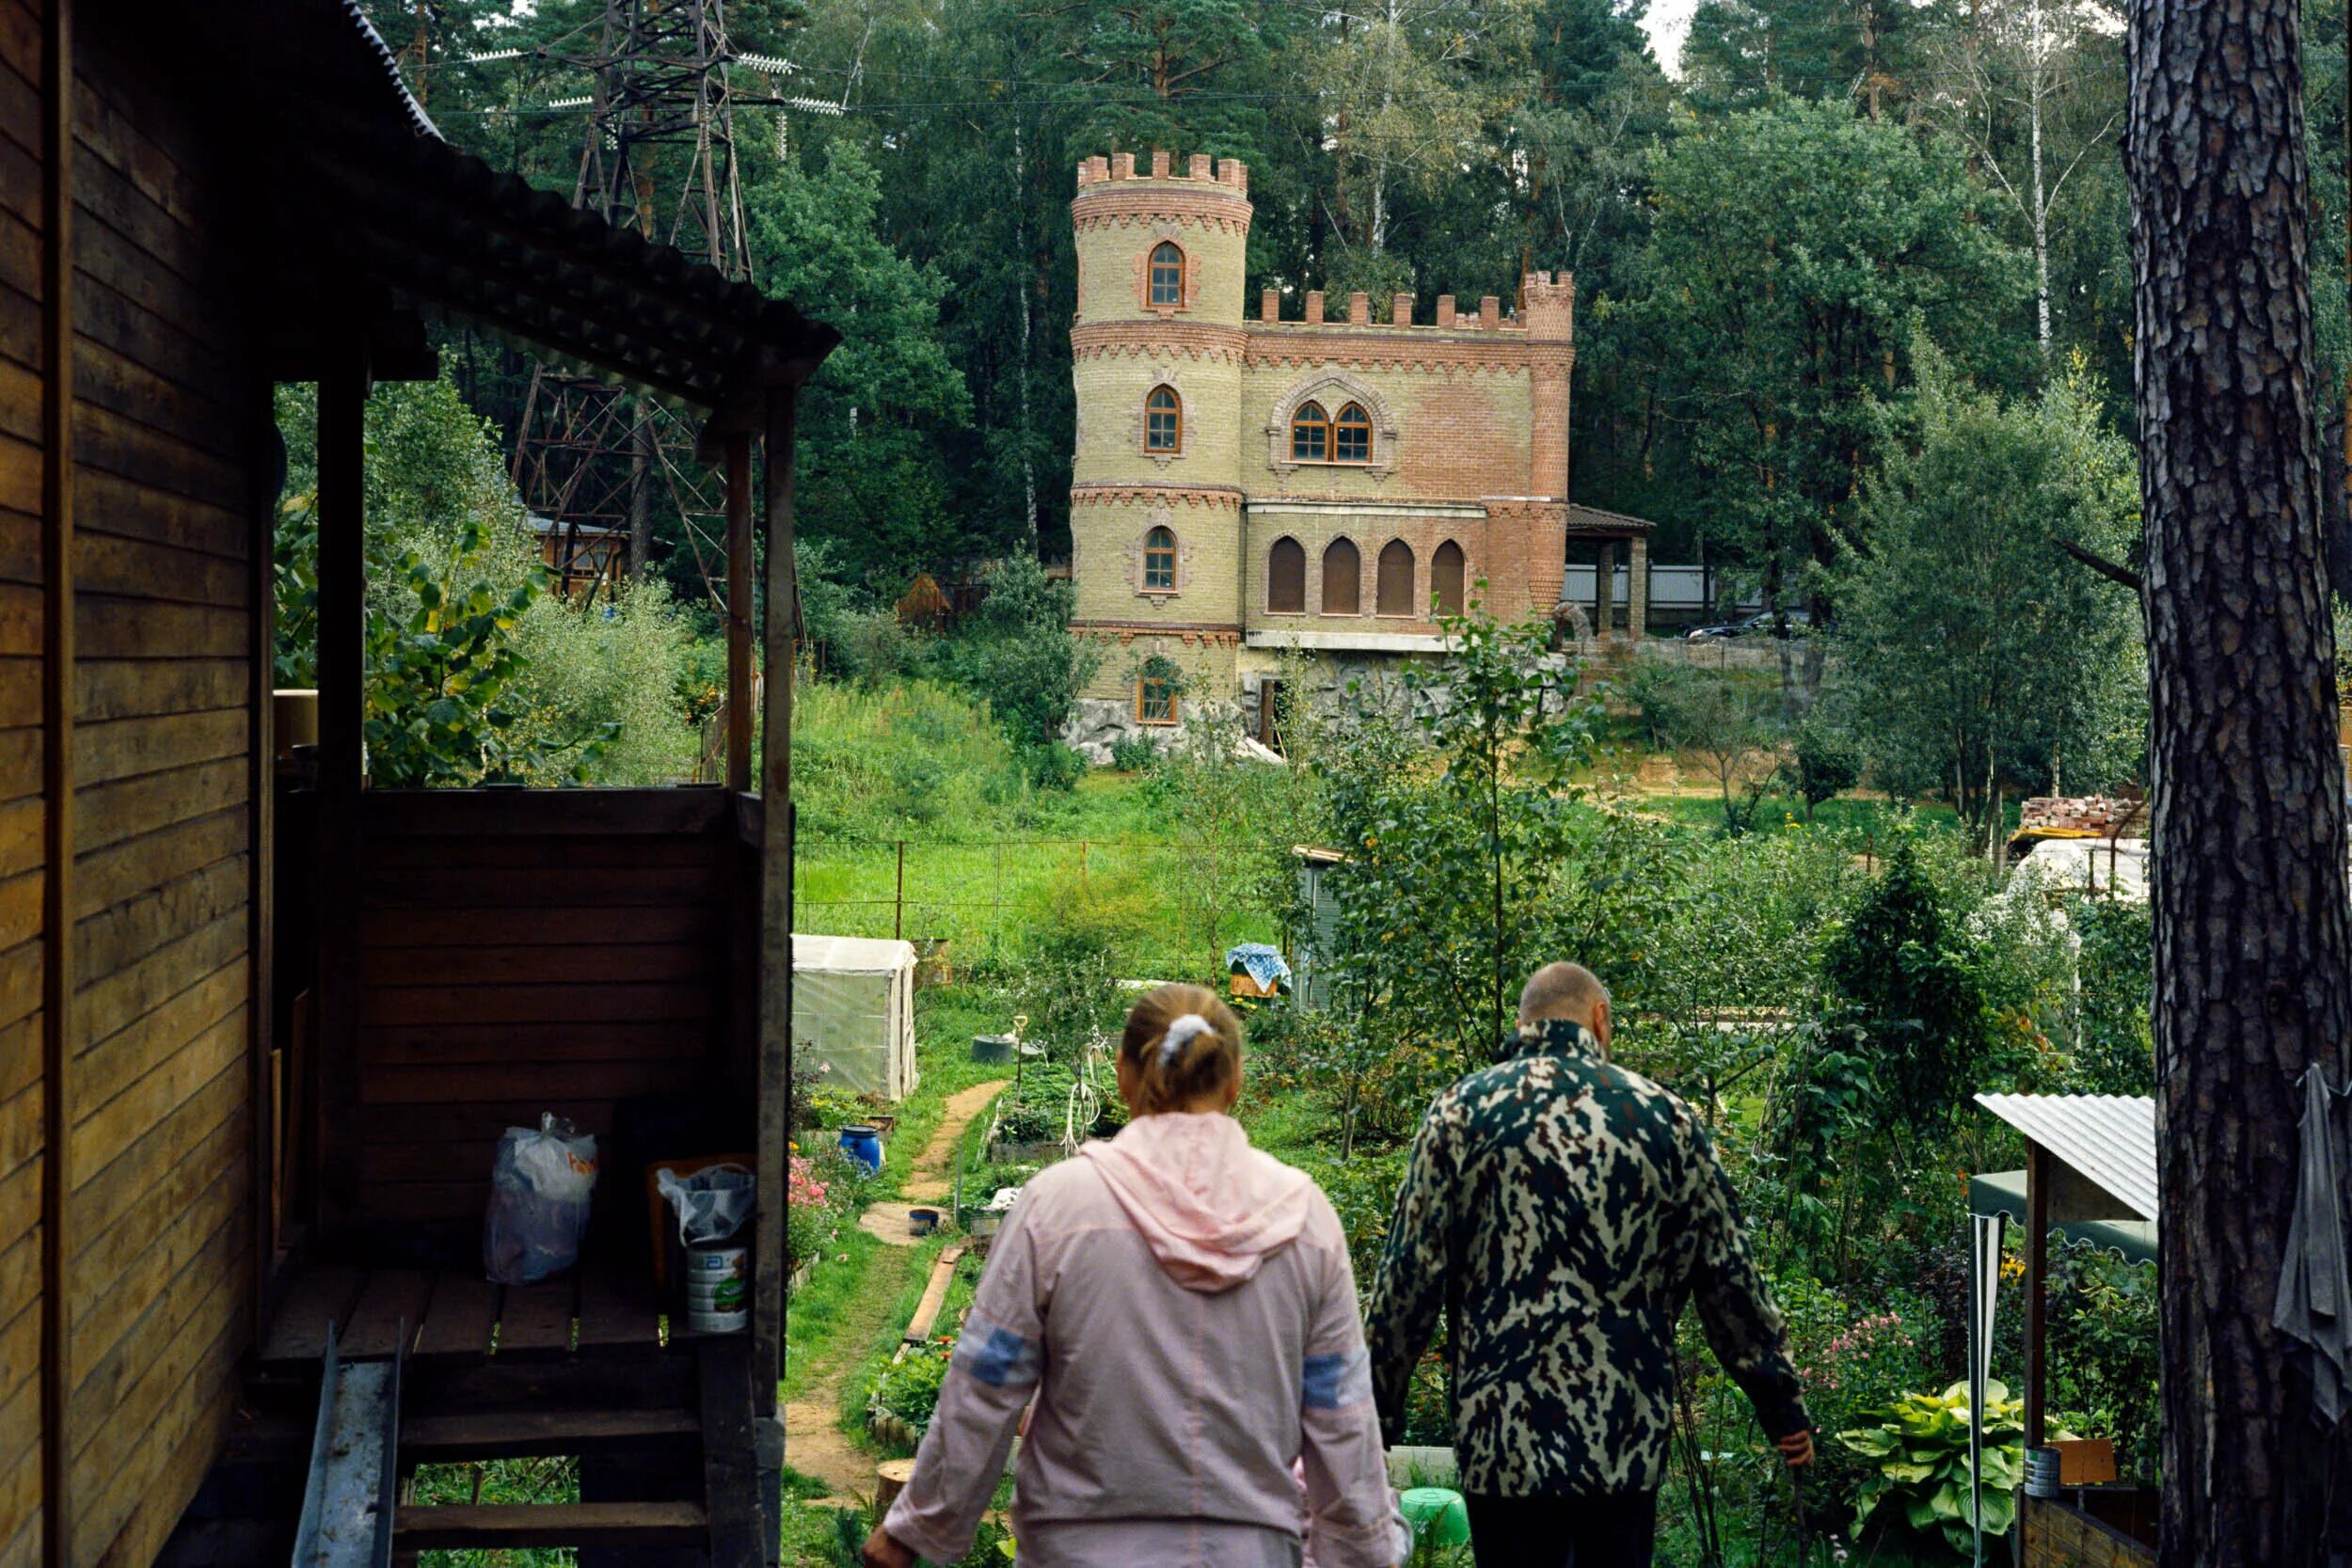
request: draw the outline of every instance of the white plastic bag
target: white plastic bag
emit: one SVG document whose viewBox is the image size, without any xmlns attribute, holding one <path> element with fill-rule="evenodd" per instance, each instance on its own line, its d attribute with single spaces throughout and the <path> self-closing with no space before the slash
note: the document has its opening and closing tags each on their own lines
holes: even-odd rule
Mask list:
<svg viewBox="0 0 2352 1568">
<path fill-rule="evenodd" d="M 708 1165 L 683 1179 L 665 1166 L 657 1170 L 658 1189 L 677 1216 L 680 1243 L 686 1244 L 723 1240 L 734 1235 L 753 1211 L 755 1197 L 755 1177 L 752 1171 L 736 1164 Z"/>
<path fill-rule="evenodd" d="M 549 1114 L 542 1116 L 540 1129 L 509 1128 L 498 1148 L 484 1236 L 484 1267 L 490 1282 L 512 1286 L 532 1284 L 576 1264 L 598 1167 L 595 1136 L 579 1134 L 568 1121 Z"/>
</svg>

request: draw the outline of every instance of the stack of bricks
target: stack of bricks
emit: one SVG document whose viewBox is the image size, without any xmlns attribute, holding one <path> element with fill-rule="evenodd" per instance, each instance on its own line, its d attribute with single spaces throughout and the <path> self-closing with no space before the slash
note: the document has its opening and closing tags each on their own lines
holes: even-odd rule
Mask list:
<svg viewBox="0 0 2352 1568">
<path fill-rule="evenodd" d="M 2027 799 L 2021 808 L 2020 834 L 2074 835 L 2138 838 L 2148 835 L 2147 805 L 2145 800 L 2104 796 L 2084 797 L 2046 797 Z"/>
</svg>

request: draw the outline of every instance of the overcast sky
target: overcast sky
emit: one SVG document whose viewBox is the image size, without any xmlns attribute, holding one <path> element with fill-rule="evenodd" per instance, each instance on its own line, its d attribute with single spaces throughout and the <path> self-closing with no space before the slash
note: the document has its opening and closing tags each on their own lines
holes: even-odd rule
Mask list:
<svg viewBox="0 0 2352 1568">
<path fill-rule="evenodd" d="M 1654 55 L 1669 76 L 1679 77 L 1679 55 L 1695 0 L 1650 0 L 1644 25 L 1651 40 Z"/>
</svg>

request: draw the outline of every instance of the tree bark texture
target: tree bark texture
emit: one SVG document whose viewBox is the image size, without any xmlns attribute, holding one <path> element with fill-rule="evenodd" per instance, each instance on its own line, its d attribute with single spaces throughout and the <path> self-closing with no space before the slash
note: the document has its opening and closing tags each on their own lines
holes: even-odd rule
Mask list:
<svg viewBox="0 0 2352 1568">
<path fill-rule="evenodd" d="M 2315 1062 L 2340 1083 L 2352 1029 L 2352 928 L 2346 913 L 2344 776 L 2337 757 L 2332 633 L 2326 593 L 2308 245 L 2309 189 L 2297 8 L 2293 0 L 2130 0 L 2128 166 L 2135 198 L 2136 361 L 2147 555 L 2143 597 L 2150 653 L 2163 1354 L 2164 1568 L 2319 1563 L 2327 1470 L 2343 1460 L 2310 1421 L 2308 1383 L 2270 1319 L 2295 1194 L 2298 1077 Z"/>
</svg>

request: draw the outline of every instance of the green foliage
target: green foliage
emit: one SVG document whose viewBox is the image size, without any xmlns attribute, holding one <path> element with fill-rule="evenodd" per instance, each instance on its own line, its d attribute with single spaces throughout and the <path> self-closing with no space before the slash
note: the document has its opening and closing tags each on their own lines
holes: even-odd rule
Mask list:
<svg viewBox="0 0 2352 1568">
<path fill-rule="evenodd" d="M 495 552 L 488 524 L 469 516 L 460 522 L 437 561 L 390 540 L 370 539 L 369 577 L 398 590 L 380 613 L 372 603 L 365 641 L 368 678 L 363 727 L 371 778 L 381 786 L 412 787 L 520 779 L 548 766 L 551 753 L 532 747 L 516 733 L 516 714 L 506 700 L 524 665 L 515 628 L 538 594 L 529 580 L 502 590 L 489 574 Z M 582 777 L 612 732 L 602 728 L 580 747 L 574 767 Z"/>
<path fill-rule="evenodd" d="M 1753 828 L 1762 800 L 1774 777 L 1773 763 L 1782 736 L 1776 697 L 1751 678 L 1726 672 L 1709 672 L 1685 664 L 1670 666 L 1672 677 L 1649 677 L 1641 689 L 1643 722 L 1663 749 L 1690 753 L 1702 763 L 1718 784 L 1725 832 L 1737 835 Z"/>
<path fill-rule="evenodd" d="M 998 721 L 1015 746 L 1032 753 L 1057 744 L 1080 690 L 1092 674 L 1100 655 L 1068 632 L 1073 593 L 1068 583 L 1050 579 L 1033 558 L 1020 556 L 990 564 L 986 574 L 987 594 L 961 637 L 943 653 L 946 669 L 976 696 L 988 702 Z M 1061 784 L 1066 768 L 1040 783 Z"/>
<path fill-rule="evenodd" d="M 2095 388 L 2080 372 L 2052 384 L 2037 399 L 2002 402 L 1962 386 L 1928 354 L 1915 407 L 1915 446 L 1896 450 L 1867 491 L 1869 547 L 1850 557 L 1842 572 L 1838 638 L 1847 673 L 1834 694 L 1851 731 L 1866 738 L 1883 783 L 1911 790 L 1940 788 L 1980 832 L 2006 781 L 2102 783 L 2132 776 L 2141 754 L 2146 696 L 2138 645 L 2137 606 L 2128 593 L 2065 556 L 2068 543 L 2120 559 L 2137 531 L 2137 469 L 2129 448 L 2102 425 Z"/>
<path fill-rule="evenodd" d="M 1116 738 L 1110 745 L 1111 766 L 1116 769 L 1126 772 L 1143 772 L 1154 768 L 1159 753 L 1148 736 L 1130 734 Z"/>
<path fill-rule="evenodd" d="M 447 381 L 379 385 L 366 404 L 364 468 L 367 690 L 363 728 L 373 779 L 386 786 L 468 785 L 484 782 L 656 784 L 691 777 L 697 740 L 685 708 L 692 694 L 692 631 L 658 589 L 636 590 L 580 610 L 547 594 L 491 429 Z M 310 388 L 280 387 L 276 404 L 289 468 L 277 526 L 278 681 L 308 687 L 316 683 L 317 557 L 315 407 Z"/>
<path fill-rule="evenodd" d="M 1942 898 L 1925 872 L 1913 838 L 1898 837 L 1883 872 L 1824 951 L 1823 971 L 1829 992 L 1828 1030 L 1856 1053 L 1877 1095 L 1873 1114 L 1916 1132 L 1946 1126 L 1975 1089 L 1989 1037 L 1983 986 L 1970 944 L 1949 926 Z"/>
<path fill-rule="evenodd" d="M 514 689 L 520 727 L 540 757 L 561 757 L 569 736 L 598 736 L 593 753 L 582 759 L 577 772 L 586 781 L 607 785 L 648 786 L 687 782 L 694 776 L 703 740 L 680 692 L 693 690 L 707 663 L 691 624 L 657 579 L 577 605 L 543 595 L 529 606 L 516 623 L 515 643 L 520 665 Z"/>
<path fill-rule="evenodd" d="M 909 1348 L 905 1354 L 890 1365 L 876 1383 L 871 1395 L 870 1404 L 905 1421 L 918 1435 L 928 1430 L 952 1354 L 952 1335 Z"/>
<path fill-rule="evenodd" d="M 2161 1406 L 2157 1383 L 2161 1366 L 2156 1265 L 2129 1262 L 2086 1244 L 2054 1248 L 2049 1307 L 2052 1407 L 2070 1427 L 2113 1441 L 2122 1479 L 2153 1486 L 2159 1475 Z"/>
<path fill-rule="evenodd" d="M 1337 998 L 1362 1021 L 1361 1059 L 1347 1076 L 1351 1121 L 1366 1077 L 1380 1067 L 1395 1103 L 1417 1107 L 1435 1085 L 1492 1056 L 1514 1022 L 1518 988 L 1539 964 L 1570 953 L 1612 975 L 1629 973 L 1645 936 L 1644 911 L 1628 894 L 1651 834 L 1645 824 L 1613 812 L 1589 810 L 1573 770 L 1591 756 L 1596 707 L 1577 695 L 1574 668 L 1548 651 L 1549 626 L 1539 621 L 1505 626 L 1477 614 L 1442 623 L 1454 654 L 1443 665 L 1408 668 L 1401 687 L 1402 714 L 1359 691 L 1351 716 L 1335 726 L 1315 761 L 1327 792 L 1331 840 L 1350 860 L 1328 880 L 1338 907 L 1331 973 Z"/>
<path fill-rule="evenodd" d="M 2112 899 L 2082 899 L 2071 906 L 2071 916 L 2080 938 L 2080 998 L 2074 1062 L 2070 1087 L 2088 1093 L 2153 1095 L 2156 1084 L 2151 1019 L 2153 935 L 2149 907 Z"/>
<path fill-rule="evenodd" d="M 882 689 L 828 681 L 808 683 L 796 694 L 794 733 L 795 799 L 802 832 L 812 838 L 918 836 L 949 826 L 1001 819 L 1016 811 L 1028 787 L 1002 732 L 961 692 L 928 682 L 913 681 Z"/>
<path fill-rule="evenodd" d="M 861 146 L 835 142 L 815 169 L 796 158 L 769 165 L 747 184 L 743 197 L 749 241 L 762 285 L 844 333 L 803 395 L 796 428 L 796 501 L 809 536 L 831 545 L 852 578 L 895 591 L 919 567 L 953 558 L 968 546 L 957 537 L 948 476 L 932 428 L 967 419 L 971 408 L 964 381 L 940 341 L 939 310 L 948 281 L 940 270 L 914 265 L 897 253 L 880 230 L 881 175 Z"/>
<path fill-rule="evenodd" d="M 1789 753 L 1782 770 L 1785 783 L 1804 801 L 1807 823 L 1812 822 L 1819 805 L 1853 788 L 1861 779 L 1863 753 L 1851 733 L 1819 712 L 1808 715 L 1792 733 Z"/>
<path fill-rule="evenodd" d="M 1939 1532 L 1954 1550 L 1964 1554 L 1972 1550 L 1972 1528 L 1979 1523 L 1969 1455 L 1971 1415 L 1966 1383 L 1955 1383 L 1939 1394 L 1912 1393 L 1877 1411 L 1874 1423 L 1839 1432 L 1836 1439 L 1849 1449 L 1876 1462 L 1877 1473 L 1861 1487 L 1853 1524 L 1857 1535 L 1883 1502 L 1901 1509 L 1901 1522 L 1916 1532 Z M 1988 1382 L 1982 1423 L 1981 1524 L 1988 1535 L 2007 1534 L 2016 1515 L 2016 1492 L 2023 1479 L 2023 1402 L 1998 1382 Z"/>
<path fill-rule="evenodd" d="M 1639 357 L 1661 377 L 1668 409 L 1690 423 L 1690 455 L 1699 470 L 1688 502 L 1710 535 L 1762 578 L 1769 596 L 1820 601 L 1822 585 L 1810 575 L 1834 563 L 1836 538 L 1864 525 L 1854 503 L 1856 476 L 1873 467 L 1886 444 L 1882 409 L 1912 373 L 1920 334 L 1990 372 L 2020 363 L 2015 339 L 1985 326 L 2013 318 L 2027 285 L 2020 256 L 1978 217 L 1985 199 L 1953 146 L 1897 125 L 1858 119 L 1846 105 L 1781 100 L 1693 127 L 1652 151 L 1649 171 L 1656 216 L 1643 267 L 1645 293 L 1627 308 Z"/>
</svg>

